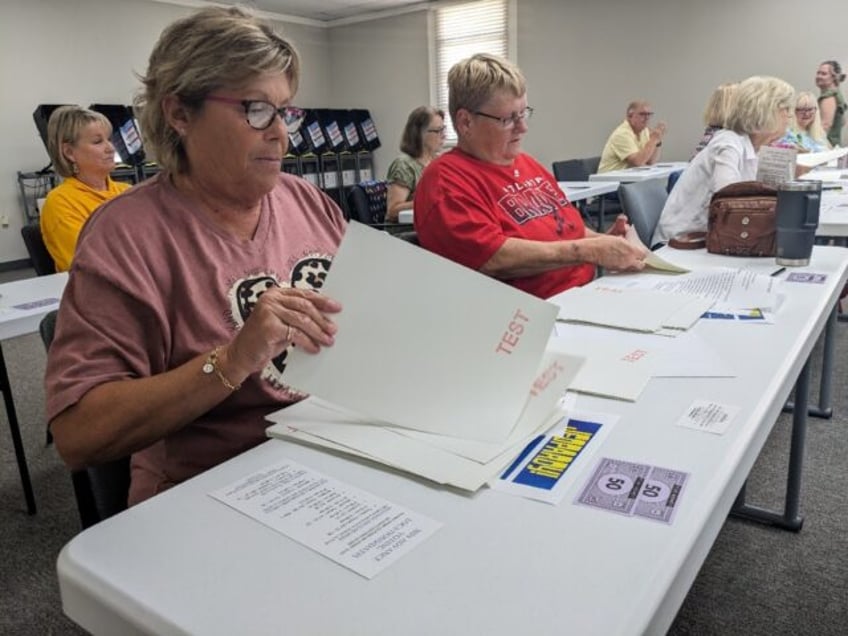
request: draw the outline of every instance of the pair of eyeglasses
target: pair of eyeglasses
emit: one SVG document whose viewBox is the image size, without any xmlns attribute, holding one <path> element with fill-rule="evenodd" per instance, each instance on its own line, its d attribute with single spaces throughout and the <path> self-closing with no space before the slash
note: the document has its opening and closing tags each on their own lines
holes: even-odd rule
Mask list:
<svg viewBox="0 0 848 636">
<path fill-rule="evenodd" d="M 523 110 L 506 117 L 499 117 L 479 111 L 473 111 L 473 114 L 485 117 L 499 122 L 502 128 L 507 129 L 512 129 L 519 121 L 529 121 L 534 113 L 534 109 L 528 106 Z"/>
<path fill-rule="evenodd" d="M 428 134 L 429 133 L 433 133 L 441 135 L 446 133 L 446 126 L 444 126 L 437 128 L 427 129 Z"/>
<path fill-rule="evenodd" d="M 649 111 L 644 111 L 640 112 L 637 112 L 636 115 L 643 117 L 649 118 L 653 116 L 655 112 Z"/>
<path fill-rule="evenodd" d="M 811 113 L 816 111 L 818 109 L 815 107 L 797 107 L 799 108 L 795 108 L 795 112 L 798 113 Z"/>
<path fill-rule="evenodd" d="M 246 120 L 250 127 L 256 130 L 264 130 L 270 127 L 274 120 L 275 116 L 279 115 L 289 133 L 293 133 L 297 131 L 306 115 L 306 110 L 291 106 L 285 106 L 278 108 L 270 102 L 259 100 L 242 100 L 220 96 L 210 95 L 205 98 L 207 100 L 239 105 L 244 109 Z"/>
</svg>

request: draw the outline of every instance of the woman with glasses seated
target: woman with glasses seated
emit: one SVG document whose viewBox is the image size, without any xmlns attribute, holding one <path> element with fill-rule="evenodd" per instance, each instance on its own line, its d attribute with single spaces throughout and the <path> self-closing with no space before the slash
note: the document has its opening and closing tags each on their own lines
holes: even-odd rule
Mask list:
<svg viewBox="0 0 848 636">
<path fill-rule="evenodd" d="M 59 313 L 46 376 L 47 414 L 58 452 L 73 470 L 132 454 L 129 504 L 137 503 L 265 440 L 265 414 L 305 397 L 285 382 L 286 354 L 293 345 L 311 353 L 332 344 L 336 328 L 331 318 L 339 304 L 315 291 L 321 287 L 346 226 L 337 205 L 307 181 L 281 172 L 290 127 L 295 128 L 302 113 L 291 106 L 300 76 L 300 60 L 289 42 L 239 8 L 202 9 L 166 28 L 155 46 L 136 103 L 147 148 L 151 149 L 164 170 L 108 204 L 85 225 Z"/>
<path fill-rule="evenodd" d="M 790 118 L 790 123 L 784 136 L 774 144 L 796 148 L 801 152 L 821 152 L 830 148 L 827 136 L 822 126 L 816 97 L 811 92 L 800 92 L 797 97 L 794 110 L 794 117 Z"/>
<path fill-rule="evenodd" d="M 55 172 L 64 178 L 62 183 L 48 193 L 40 217 L 40 226 L 45 245 L 53 260 L 58 272 L 69 271 L 80 231 L 87 220 L 99 206 L 131 187 L 128 183 L 114 181 L 110 176 L 115 167 L 115 149 L 111 141 L 112 127 L 108 119 L 103 114 L 76 106 L 61 106 L 52 113 L 48 122 L 47 147 Z"/>
<path fill-rule="evenodd" d="M 520 149 L 533 110 L 527 105 L 526 82 L 519 69 L 504 58 L 479 53 L 453 66 L 448 75 L 450 116 L 457 134 L 457 147 L 435 159 L 423 174 L 415 194 L 415 228 L 422 247 L 542 298 L 591 281 L 595 274 L 595 264 L 614 270 L 638 270 L 644 267 L 645 248 L 622 238 L 628 228 L 625 217 L 618 218 L 610 235 L 597 233 L 585 227 L 579 212 L 568 202 L 553 176 L 538 162 Z"/>
<path fill-rule="evenodd" d="M 421 106 L 411 111 L 404 129 L 400 145 L 401 155 L 392 161 L 387 172 L 387 201 L 386 222 L 397 222 L 399 211 L 413 208 L 413 195 L 423 170 L 438 154 L 443 146 L 446 130 L 443 111 L 427 106 Z"/>
</svg>

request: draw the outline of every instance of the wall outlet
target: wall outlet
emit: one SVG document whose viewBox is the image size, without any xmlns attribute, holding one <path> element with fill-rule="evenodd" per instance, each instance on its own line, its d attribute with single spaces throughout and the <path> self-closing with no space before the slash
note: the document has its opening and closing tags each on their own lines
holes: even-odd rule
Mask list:
<svg viewBox="0 0 848 636">
<path fill-rule="evenodd" d="M 0 216 L 0 226 L 4 227 L 4 228 L 8 227 L 10 223 L 9 218 L 7 214 L 3 214 L 1 215 Z"/>
</svg>

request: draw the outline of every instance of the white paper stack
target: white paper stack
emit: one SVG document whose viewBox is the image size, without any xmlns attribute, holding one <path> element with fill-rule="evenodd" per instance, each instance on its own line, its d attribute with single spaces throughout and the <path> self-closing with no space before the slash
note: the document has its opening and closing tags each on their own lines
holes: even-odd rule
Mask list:
<svg viewBox="0 0 848 636">
<path fill-rule="evenodd" d="M 713 300 L 689 294 L 672 294 L 656 291 L 627 289 L 606 286 L 601 283 L 568 290 L 549 299 L 559 306 L 558 321 L 589 324 L 642 332 L 659 332 L 665 329 L 685 330 L 691 327 L 713 304 Z"/>
<path fill-rule="evenodd" d="M 518 451 L 530 436 L 550 425 L 553 417 L 561 416 L 557 403 L 583 360 L 558 354 L 543 358 L 558 307 L 388 235 L 353 222 L 348 229 L 321 292 L 341 302 L 343 311 L 332 316 L 339 328 L 334 345 L 313 356 L 295 348 L 289 353 L 284 381 L 315 398 L 268 416 L 276 425 L 268 430 L 269 435 L 298 440 L 364 456 L 442 483 L 473 490 L 482 485 Z"/>
</svg>

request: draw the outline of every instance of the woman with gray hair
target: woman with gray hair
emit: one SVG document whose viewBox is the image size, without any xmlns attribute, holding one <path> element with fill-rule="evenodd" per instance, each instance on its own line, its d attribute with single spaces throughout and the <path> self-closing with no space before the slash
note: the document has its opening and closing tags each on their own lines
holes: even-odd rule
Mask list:
<svg viewBox="0 0 848 636">
<path fill-rule="evenodd" d="M 331 344 L 337 328 L 328 315 L 341 309 L 335 301 L 318 293 L 346 226 L 339 210 L 331 200 L 306 181 L 280 172 L 290 129 L 296 126 L 303 113 L 291 105 L 299 81 L 300 63 L 292 44 L 239 8 L 214 8 L 200 10 L 166 28 L 154 48 L 137 102 L 146 146 L 153 151 L 164 171 L 109 204 L 87 224 L 81 235 L 74 268 L 61 304 L 46 374 L 47 414 L 58 452 L 73 470 L 132 454 L 129 504 L 137 503 L 265 440 L 263 415 L 304 397 L 284 383 L 286 352 L 293 344 L 311 353 Z"/>
<path fill-rule="evenodd" d="M 413 197 L 418 182 L 425 167 L 437 156 L 443 145 L 446 131 L 443 111 L 427 106 L 421 106 L 411 111 L 404 129 L 400 145 L 401 155 L 392 161 L 387 172 L 387 201 L 386 222 L 397 222 L 399 211 L 413 208 Z"/>
<path fill-rule="evenodd" d="M 109 174 L 115 169 L 115 148 L 111 142 L 112 126 L 103 114 L 76 106 L 60 106 L 50 115 L 47 130 L 47 148 L 55 172 L 64 178 L 62 183 L 48 193 L 40 217 L 40 227 L 45 244 L 59 272 L 70 270 L 79 234 L 85 222 L 99 206 L 129 188 L 129 184 L 112 180 Z"/>
<path fill-rule="evenodd" d="M 415 195 L 415 228 L 422 247 L 542 298 L 591 281 L 595 275 L 595 264 L 613 270 L 638 270 L 644 268 L 645 246 L 631 244 L 623 236 L 627 230 L 626 217 L 618 218 L 610 234 L 599 234 L 585 227 L 579 212 L 569 203 L 552 175 L 534 159 L 520 150 L 533 109 L 528 106 L 525 79 L 518 68 L 503 58 L 479 53 L 454 65 L 448 74 L 449 110 L 458 138 L 457 147 L 434 160 L 424 172 Z"/>
<path fill-rule="evenodd" d="M 772 77 L 753 76 L 742 81 L 735 90 L 725 124 L 726 129 L 717 132 L 686 168 L 668 197 L 653 237 L 652 244 L 667 241 L 679 235 L 706 231 L 709 204 L 713 194 L 728 184 L 756 179 L 758 163 L 757 152 L 761 147 L 779 139 L 785 134 L 794 102 L 794 88 L 783 80 Z"/>
</svg>

